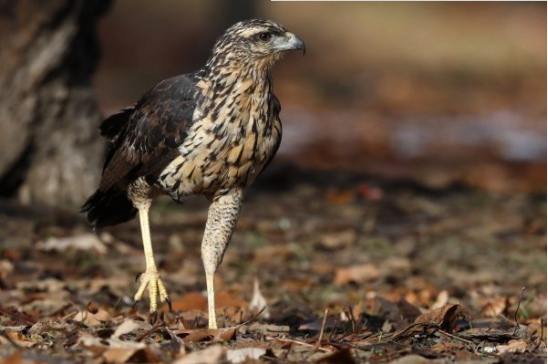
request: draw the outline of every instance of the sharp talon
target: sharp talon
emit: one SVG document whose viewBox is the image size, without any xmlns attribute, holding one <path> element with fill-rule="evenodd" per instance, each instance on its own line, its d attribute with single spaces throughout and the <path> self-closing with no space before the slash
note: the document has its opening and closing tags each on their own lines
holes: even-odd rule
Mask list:
<svg viewBox="0 0 548 364">
<path fill-rule="evenodd" d="M 135 310 L 135 308 L 138 302 L 138 300 L 134 300 L 132 307 L 132 310 Z"/>
<path fill-rule="evenodd" d="M 158 312 L 156 311 L 152 311 L 154 312 L 151 312 L 150 321 L 153 326 L 156 321 L 158 316 Z"/>
<path fill-rule="evenodd" d="M 165 300 L 167 303 L 169 308 L 169 312 L 172 312 L 172 301 L 170 297 L 168 295 L 165 299 Z"/>
<path fill-rule="evenodd" d="M 135 283 L 137 283 L 137 282 L 140 278 L 142 274 L 143 273 L 137 273 L 135 277 Z"/>
</svg>

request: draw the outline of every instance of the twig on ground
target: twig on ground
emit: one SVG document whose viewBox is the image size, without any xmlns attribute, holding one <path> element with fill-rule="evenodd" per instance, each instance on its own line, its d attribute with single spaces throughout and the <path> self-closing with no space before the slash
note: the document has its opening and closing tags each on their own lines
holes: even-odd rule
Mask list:
<svg viewBox="0 0 548 364">
<path fill-rule="evenodd" d="M 73 311 L 75 312 L 72 312 L 64 316 L 57 321 L 64 321 L 70 319 L 78 314 L 78 311 Z"/>
<path fill-rule="evenodd" d="M 341 314 L 337 315 L 335 323 L 333 329 L 330 334 L 328 338 L 328 341 L 331 342 L 333 337 L 340 322 L 340 315 Z"/>
<path fill-rule="evenodd" d="M 321 327 L 320 334 L 319 338 L 316 345 L 316 351 L 321 345 L 321 343 L 323 338 L 326 322 L 328 316 L 329 310 L 329 308 L 328 308 L 326 309 L 325 310 L 324 315 Z"/>
<path fill-rule="evenodd" d="M 513 335 L 515 335 L 517 331 L 520 327 L 517 317 L 521 303 L 523 299 L 523 295 L 525 290 L 525 287 L 522 287 L 519 298 L 518 305 L 515 311 L 514 316 L 514 321 L 516 325 L 513 332 Z"/>
<path fill-rule="evenodd" d="M 136 343 L 137 342 L 139 342 L 146 337 L 157 331 L 160 327 L 165 326 L 165 322 L 162 321 L 162 320 L 158 320 L 151 328 L 152 329 L 147 330 L 135 338 Z"/>
<path fill-rule="evenodd" d="M 448 337 L 462 342 L 470 345 L 474 345 L 476 344 L 471 341 L 467 340 L 455 335 L 449 333 L 443 330 L 439 329 L 437 331 L 441 334 Z"/>
<path fill-rule="evenodd" d="M 349 305 L 348 308 L 348 315 L 351 320 L 352 326 L 352 332 L 355 333 L 356 327 L 356 319 L 354 315 L 351 307 Z"/>
<path fill-rule="evenodd" d="M 264 312 L 267 307 L 268 306 L 265 306 L 260 310 L 253 316 L 244 322 L 238 325 L 235 325 L 238 327 L 244 325 L 246 325 L 254 321 L 259 318 L 260 315 Z"/>
<path fill-rule="evenodd" d="M 304 342 L 292 339 L 280 338 L 273 338 L 276 340 L 282 342 L 292 343 L 308 347 L 318 350 L 326 352 L 333 352 L 333 350 L 327 348 L 321 347 L 321 346 L 316 349 L 316 345 L 309 344 Z"/>
</svg>

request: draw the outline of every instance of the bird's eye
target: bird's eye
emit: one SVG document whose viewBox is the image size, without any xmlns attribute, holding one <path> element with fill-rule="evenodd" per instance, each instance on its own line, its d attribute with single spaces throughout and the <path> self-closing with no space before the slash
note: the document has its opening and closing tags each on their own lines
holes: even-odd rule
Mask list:
<svg viewBox="0 0 548 364">
<path fill-rule="evenodd" d="M 261 40 L 263 42 L 269 42 L 271 40 L 272 36 L 272 34 L 268 32 L 263 32 L 258 35 L 259 40 Z"/>
</svg>

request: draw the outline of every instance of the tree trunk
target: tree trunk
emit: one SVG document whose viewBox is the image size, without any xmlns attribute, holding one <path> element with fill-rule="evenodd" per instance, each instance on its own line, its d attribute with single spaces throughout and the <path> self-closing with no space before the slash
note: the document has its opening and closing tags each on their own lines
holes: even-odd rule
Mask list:
<svg viewBox="0 0 548 364">
<path fill-rule="evenodd" d="M 99 48 L 95 30 L 97 20 L 108 8 L 111 0 L 0 0 L 0 101 L 0 196 L 16 196 L 24 204 L 40 204 L 68 208 L 78 207 L 97 186 L 104 149 L 104 144 L 97 132 L 100 119 L 91 84 L 91 77 L 99 59 Z"/>
</svg>

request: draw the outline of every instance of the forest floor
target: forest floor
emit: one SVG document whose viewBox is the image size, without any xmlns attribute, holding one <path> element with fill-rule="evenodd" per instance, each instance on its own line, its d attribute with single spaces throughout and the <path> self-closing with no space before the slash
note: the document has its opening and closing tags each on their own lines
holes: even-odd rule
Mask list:
<svg viewBox="0 0 548 364">
<path fill-rule="evenodd" d="M 152 212 L 152 234 L 156 261 L 173 300 L 173 312 L 164 312 L 153 326 L 149 322 L 146 299 L 132 309 L 135 275 L 145 270 L 138 221 L 103 230 L 95 236 L 82 218 L 73 214 L 26 208 L 7 202 L 0 204 L 0 359 L 1 363 L 283 363 L 317 362 L 322 363 L 546 363 L 546 195 L 493 194 L 456 186 L 435 191 L 407 183 L 383 183 L 364 177 L 287 169 L 270 175 L 250 192 L 232 241 L 216 277 L 219 330 L 207 330 L 205 282 L 200 255 L 200 246 L 208 205 L 198 197 L 181 207 L 167 200 L 158 201 Z"/>
</svg>

